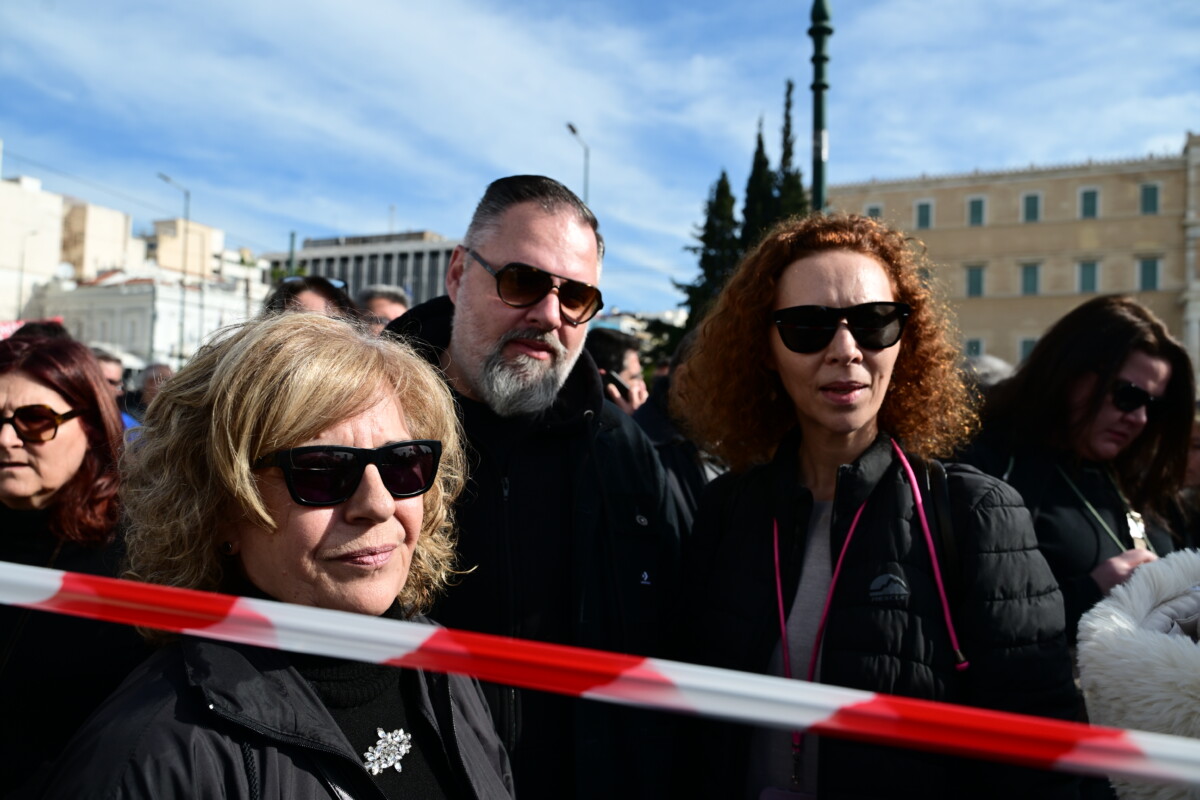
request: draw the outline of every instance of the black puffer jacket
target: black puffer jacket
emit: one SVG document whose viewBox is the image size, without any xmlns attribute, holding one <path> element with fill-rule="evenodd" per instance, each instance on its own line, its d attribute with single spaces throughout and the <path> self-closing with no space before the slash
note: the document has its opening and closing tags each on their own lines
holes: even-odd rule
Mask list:
<svg viewBox="0 0 1200 800">
<path fill-rule="evenodd" d="M 1066 647 L 1061 593 L 1038 549 L 1028 513 L 1011 488 L 966 466 L 947 466 L 952 529 L 959 551 L 957 565 L 940 561 L 947 576 L 956 569 L 963 590 L 952 611 L 960 642 L 971 667 L 964 672 L 955 671 L 955 660 L 933 577 L 929 551 L 917 520 L 911 488 L 885 434 L 854 463 L 840 467 L 831 521 L 831 559 L 836 560 L 857 509 L 867 502 L 837 582 L 824 635 L 819 674 L 822 682 L 877 692 L 1064 718 L 1075 715 L 1076 699 Z M 763 673 L 779 640 L 771 520 L 779 523 L 784 600 L 793 602 L 801 573 L 812 495 L 800 485 L 797 459 L 799 439 L 795 433 L 782 444 L 773 463 L 713 481 L 702 502 L 685 560 L 684 657 L 699 663 Z M 819 743 L 818 782 L 820 797 L 996 796 L 1016 797 L 1022 788 L 1037 787 L 1038 798 L 1060 790 L 1068 797 L 1076 791 L 1073 780 L 1056 775 L 824 738 Z M 707 723 L 694 731 L 700 762 L 708 765 L 697 794 L 708 797 L 741 797 L 746 787 L 748 728 Z M 904 591 L 872 592 L 881 577 Z"/>
<path fill-rule="evenodd" d="M 1003 478 L 1019 492 L 1031 513 L 1039 545 L 1063 592 L 1069 640 L 1073 645 L 1081 616 L 1104 597 L 1103 592 L 1090 574 L 1100 563 L 1133 547 L 1134 543 L 1130 536 L 1125 504 L 1104 464 L 1083 461 L 1066 452 L 1047 449 L 1014 456 L 1005 445 L 1004 436 L 986 431 L 964 456 L 964 460 L 988 474 Z M 1157 554 L 1164 555 L 1175 550 L 1173 538 L 1163 525 L 1153 520 L 1147 520 L 1146 531 L 1151 546 Z M 1089 510 L 1076 491 L 1083 495 L 1092 506 Z"/>
<path fill-rule="evenodd" d="M 450 627 L 642 655 L 665 655 L 670 612 L 678 589 L 679 532 L 664 473 L 653 446 L 630 418 L 604 399 L 599 375 L 587 352 L 583 352 L 550 410 L 530 418 L 500 418 L 484 405 L 456 395 L 468 443 L 469 481 L 455 508 L 460 566 L 471 569 L 437 603 L 430 615 Z M 664 789 L 659 782 L 667 773 L 671 740 L 669 715 L 571 700 L 543 693 L 483 683 L 502 742 L 512 757 L 517 789 L 523 797 L 657 797 Z M 388 332 L 405 337 L 435 366 L 449 343 L 454 306 L 445 296 L 415 307 L 388 327 Z"/>
<path fill-rule="evenodd" d="M 294 800 L 384 797 L 362 765 L 362 760 L 314 692 L 282 652 L 187 637 L 161 651 L 138 668 L 77 734 L 56 766 L 47 798 L 276 798 Z M 507 759 L 495 735 L 477 684 L 467 677 L 418 672 L 419 712 L 440 737 L 442 746 L 465 796 L 483 799 L 512 797 L 512 784 Z"/>
</svg>

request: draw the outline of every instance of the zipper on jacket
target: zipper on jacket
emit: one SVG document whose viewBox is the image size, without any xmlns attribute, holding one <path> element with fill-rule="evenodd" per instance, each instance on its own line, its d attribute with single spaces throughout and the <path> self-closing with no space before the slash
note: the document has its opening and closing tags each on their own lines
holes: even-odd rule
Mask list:
<svg viewBox="0 0 1200 800">
<path fill-rule="evenodd" d="M 345 762 L 351 763 L 366 775 L 362 762 L 340 750 L 306 738 L 290 736 L 268 728 L 251 720 L 233 715 L 209 701 L 208 708 L 216 716 L 239 727 L 252 731 L 270 742 L 281 742 L 290 744 L 306 750 L 333 755 Z M 347 787 L 334 783 L 332 776 L 318 761 L 314 761 L 314 771 L 317 776 L 329 784 L 331 789 L 351 797 L 355 796 Z M 387 799 L 380 788 L 368 779 L 364 782 L 371 786 L 376 797 Z"/>
<path fill-rule="evenodd" d="M 505 582 L 507 592 L 509 637 L 517 638 L 520 633 L 516 624 L 518 611 L 516 593 L 517 582 L 515 578 L 511 538 L 510 509 L 510 484 L 508 474 L 501 475 L 503 534 L 501 538 L 504 555 L 505 567 L 508 578 Z M 505 748 L 511 753 L 516 747 L 518 732 L 520 727 L 518 719 L 519 707 L 518 690 L 511 686 L 503 686 L 501 695 L 505 709 L 507 728 L 502 737 Z M 507 472 L 507 462 L 504 467 Z"/>
<path fill-rule="evenodd" d="M 466 779 L 467 787 L 478 800 L 485 800 L 480 797 L 472 780 L 463 756 L 454 715 L 454 709 L 453 692 L 449 675 L 445 675 L 447 704 L 450 726 L 450 740 L 462 774 Z"/>
</svg>

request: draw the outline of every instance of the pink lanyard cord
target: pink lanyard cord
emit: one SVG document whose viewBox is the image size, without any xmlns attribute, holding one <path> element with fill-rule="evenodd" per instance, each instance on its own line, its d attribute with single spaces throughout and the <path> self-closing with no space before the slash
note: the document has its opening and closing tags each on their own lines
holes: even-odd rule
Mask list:
<svg viewBox="0 0 1200 800">
<path fill-rule="evenodd" d="M 815 637 L 806 680 L 812 682 L 814 677 L 824 630 L 836 583 L 851 540 L 866 506 L 865 500 L 855 514 L 834 570 Z M 792 677 L 785 611 L 783 598 L 779 549 L 778 520 L 773 518 L 773 533 L 778 611 L 780 626 L 784 677 L 789 679 Z M 799 731 L 793 730 L 791 734 L 793 757 L 798 758 L 801 750 L 803 738 Z"/>
<path fill-rule="evenodd" d="M 820 619 L 806 680 L 811 682 L 815 674 L 818 653 L 834 591 L 849 545 L 866 505 L 865 500 L 855 514 L 835 567 Z M 788 645 L 786 617 L 782 587 L 779 547 L 778 521 L 774 518 L 773 525 L 774 551 L 778 614 L 781 636 L 781 649 L 783 656 L 784 677 L 791 678 L 790 651 Z"/>
<path fill-rule="evenodd" d="M 904 469 L 913 491 L 914 501 L 928 549 L 944 617 L 956 660 L 955 668 L 959 671 L 964 671 L 969 667 L 969 663 L 963 655 L 952 618 L 939 563 L 939 557 L 934 545 L 923 503 L 913 468 L 894 438 L 891 443 Z"/>
<path fill-rule="evenodd" d="M 778 613 L 781 629 L 781 647 L 784 677 L 791 679 L 790 653 L 787 644 L 786 619 L 780 569 L 779 538 L 778 520 L 773 518 L 773 541 Z"/>
<path fill-rule="evenodd" d="M 916 510 L 930 555 L 935 582 L 956 661 L 955 668 L 961 672 L 970 666 L 962 653 L 950 609 L 936 551 L 915 474 L 908 460 L 893 438 L 891 443 L 911 486 Z M 806 679 L 811 682 L 814 678 L 824 632 L 834 593 L 850 543 L 867 504 L 865 500 L 855 514 L 840 552 L 833 572 L 818 626 Z M 776 517 L 773 521 L 773 536 L 775 579 L 777 594 L 777 605 L 784 676 L 790 679 L 792 675 L 787 633 L 787 624 L 782 582 L 778 521 Z M 794 743 L 799 737 L 794 733 Z"/>
</svg>

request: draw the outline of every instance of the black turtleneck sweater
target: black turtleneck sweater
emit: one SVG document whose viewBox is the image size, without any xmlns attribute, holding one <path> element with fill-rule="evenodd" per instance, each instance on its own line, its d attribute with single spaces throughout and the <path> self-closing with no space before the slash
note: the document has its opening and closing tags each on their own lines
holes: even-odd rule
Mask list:
<svg viewBox="0 0 1200 800">
<path fill-rule="evenodd" d="M 386 666 L 291 653 L 292 664 L 315 691 L 335 721 L 362 759 L 371 748 L 376 748 L 380 739 L 379 730 L 389 733 L 400 730 L 409 736 L 410 751 L 400 759 L 401 771 L 389 766 L 372 778 L 387 797 L 448 798 L 460 796 L 438 733 L 422 715 L 408 710 L 420 708 L 416 695 L 418 689 L 414 674 L 409 671 Z"/>
<path fill-rule="evenodd" d="M 388 767 L 372 777 L 378 788 L 389 798 L 418 798 L 436 800 L 469 796 L 451 769 L 449 759 L 437 730 L 422 714 L 409 711 L 421 708 L 418 681 L 411 671 L 387 666 L 301 653 L 287 653 L 288 660 L 312 688 L 365 765 L 366 753 L 380 742 L 380 728 L 386 734 L 402 730 L 411 737 L 409 752 L 400 759 L 401 771 Z M 227 591 L 246 597 L 275 600 L 241 575 L 234 575 Z M 406 619 L 400 601 L 396 601 L 380 616 L 397 620 Z"/>
</svg>

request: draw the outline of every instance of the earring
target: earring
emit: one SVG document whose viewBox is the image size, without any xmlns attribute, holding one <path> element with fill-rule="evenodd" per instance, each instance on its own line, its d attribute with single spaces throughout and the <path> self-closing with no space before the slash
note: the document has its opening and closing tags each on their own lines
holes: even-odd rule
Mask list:
<svg viewBox="0 0 1200 800">
<path fill-rule="evenodd" d="M 231 541 L 223 541 L 219 547 L 221 554 L 228 557 L 234 555 L 235 551 L 235 544 Z"/>
</svg>

